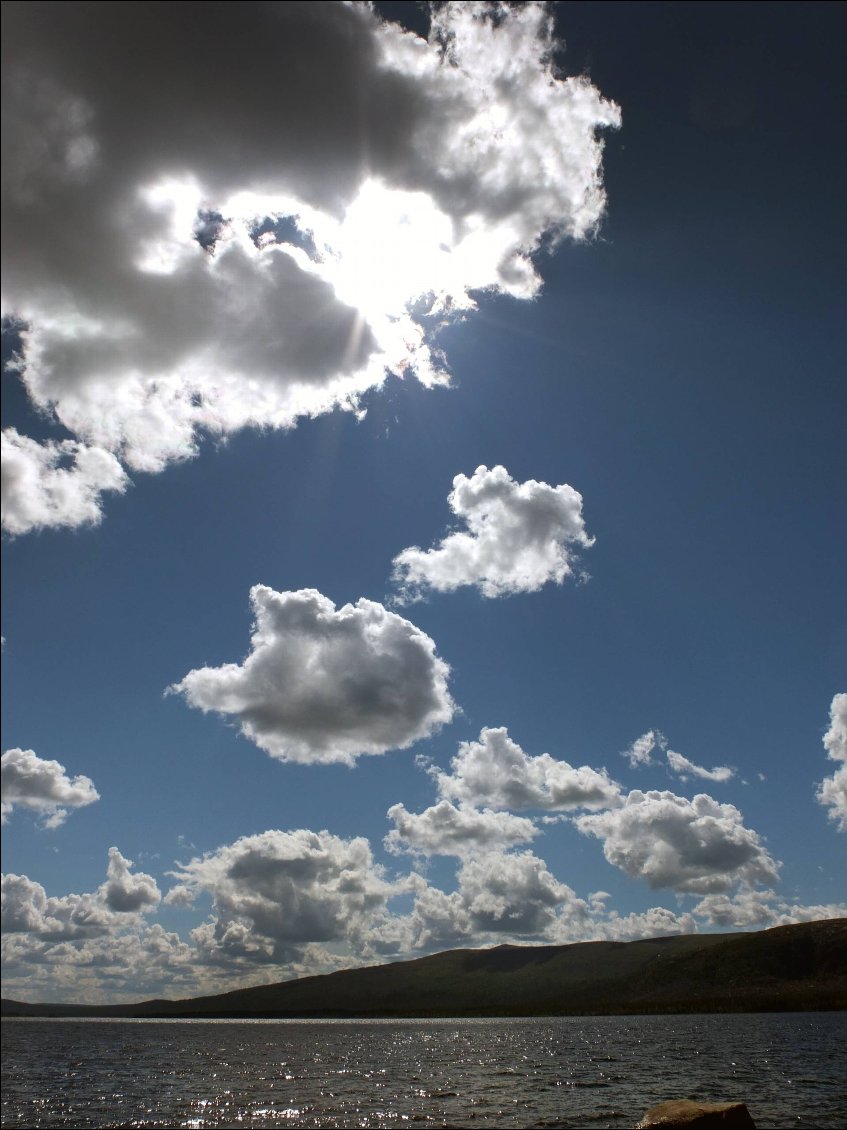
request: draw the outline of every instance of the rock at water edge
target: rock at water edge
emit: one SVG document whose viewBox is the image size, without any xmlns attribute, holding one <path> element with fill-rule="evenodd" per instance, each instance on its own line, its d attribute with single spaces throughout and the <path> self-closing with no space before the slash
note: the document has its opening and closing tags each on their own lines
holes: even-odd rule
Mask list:
<svg viewBox="0 0 847 1130">
<path fill-rule="evenodd" d="M 649 1109 L 638 1124 L 640 1130 L 718 1130 L 755 1130 L 755 1123 L 744 1103 L 706 1103 L 687 1100 L 674 1100 L 661 1103 Z"/>
</svg>

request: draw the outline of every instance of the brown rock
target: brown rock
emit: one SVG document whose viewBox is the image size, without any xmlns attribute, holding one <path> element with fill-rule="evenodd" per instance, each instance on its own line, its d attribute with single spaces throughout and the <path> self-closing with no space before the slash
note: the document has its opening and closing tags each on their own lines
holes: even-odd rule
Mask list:
<svg viewBox="0 0 847 1130">
<path fill-rule="evenodd" d="M 639 1130 L 717 1130 L 755 1130 L 755 1124 L 744 1103 L 706 1103 L 687 1100 L 674 1100 L 661 1103 L 649 1109 L 638 1124 Z"/>
</svg>

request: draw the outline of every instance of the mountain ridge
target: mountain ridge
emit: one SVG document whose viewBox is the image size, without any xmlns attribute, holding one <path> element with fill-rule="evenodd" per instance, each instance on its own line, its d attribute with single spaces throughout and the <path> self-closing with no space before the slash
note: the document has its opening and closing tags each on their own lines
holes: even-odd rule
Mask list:
<svg viewBox="0 0 847 1130">
<path fill-rule="evenodd" d="M 157 999 L 119 1005 L 34 1004 L 3 999 L 3 1016 L 316 1019 L 337 1018 L 585 1015 L 703 1012 L 797 1011 L 847 1009 L 847 918 L 779 926 L 763 931 L 665 936 L 628 942 L 599 941 L 553 946 L 499 946 L 487 949 L 455 949 L 399 962 L 358 968 L 182 1000 Z"/>
</svg>

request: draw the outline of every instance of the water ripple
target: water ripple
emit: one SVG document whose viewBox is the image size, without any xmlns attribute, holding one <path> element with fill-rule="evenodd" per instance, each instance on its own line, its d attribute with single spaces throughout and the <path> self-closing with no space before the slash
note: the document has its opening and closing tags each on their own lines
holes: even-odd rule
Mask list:
<svg viewBox="0 0 847 1130">
<path fill-rule="evenodd" d="M 507 1020 L 353 1022 L 85 1021 L 10 1020 L 3 1023 L 3 1126 L 100 1128 L 376 1127 L 631 1127 L 647 1106 L 671 1097 L 746 1101 L 760 1129 L 802 1122 L 826 1130 L 847 1125 L 847 1018 L 842 1013 L 755 1016 L 626 1017 Z"/>
</svg>

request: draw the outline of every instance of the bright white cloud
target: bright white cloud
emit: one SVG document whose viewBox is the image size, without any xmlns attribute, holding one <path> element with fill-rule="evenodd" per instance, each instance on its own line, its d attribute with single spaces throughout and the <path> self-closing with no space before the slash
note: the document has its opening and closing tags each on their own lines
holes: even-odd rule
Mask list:
<svg viewBox="0 0 847 1130">
<path fill-rule="evenodd" d="M 225 435 L 245 426 L 290 427 L 301 417 L 352 406 L 390 372 L 413 371 L 426 386 L 447 380 L 427 337 L 422 310 L 443 318 L 474 305 L 472 292 L 488 289 L 528 298 L 541 285 L 531 257 L 543 242 L 591 234 L 604 210 L 599 129 L 619 124 L 621 114 L 584 78 L 561 78 L 553 66 L 552 22 L 544 5 L 455 3 L 434 11 L 429 42 L 381 21 L 369 5 L 241 3 L 234 23 L 226 8 L 209 8 L 199 21 L 184 21 L 178 7 L 164 5 L 152 25 L 145 5 L 101 3 L 93 15 L 74 5 L 11 5 L 5 15 L 3 311 L 22 321 L 22 376 L 34 404 L 54 415 L 84 447 L 112 454 L 134 470 L 152 471 L 193 454 L 203 434 Z M 35 524 L 76 524 L 78 510 L 56 495 Z M 98 453 L 102 466 L 89 491 L 96 517 L 98 490 L 121 488 L 119 472 Z M 24 479 L 18 511 L 28 514 L 35 491 Z M 267 216 L 277 221 L 272 233 L 253 238 Z M 134 44 L 131 57 L 113 52 L 117 40 Z M 27 518 L 12 533 L 34 527 Z"/>
<path fill-rule="evenodd" d="M 667 746 L 667 740 L 660 731 L 651 729 L 636 739 L 626 750 L 622 751 L 621 755 L 627 758 L 631 768 L 640 768 L 654 763 L 653 753 L 658 750 L 664 751 Z"/>
<path fill-rule="evenodd" d="M 541 833 L 532 820 L 503 812 L 495 812 L 489 809 L 478 810 L 466 805 L 455 806 L 445 799 L 417 814 L 409 812 L 401 802 L 388 809 L 388 818 L 396 825 L 385 838 L 385 847 L 394 854 L 406 851 L 428 855 L 447 855 L 464 856 L 494 849 L 503 850 L 521 843 L 527 843 Z"/>
<path fill-rule="evenodd" d="M 531 757 L 509 736 L 507 728 L 483 728 L 478 741 L 461 743 L 457 755 L 452 759 L 450 773 L 438 772 L 434 774 L 440 796 L 470 805 L 487 805 L 494 808 L 525 810 L 567 811 L 582 808 L 593 810 L 602 809 L 620 804 L 620 788 L 608 775 L 605 769 L 597 770 L 584 766 L 577 768 L 546 753 Z"/>
<path fill-rule="evenodd" d="M 669 766 L 673 772 L 680 776 L 685 780 L 691 776 L 717 783 L 723 783 L 732 779 L 735 775 L 735 770 L 725 766 L 716 767 L 710 770 L 695 764 L 687 758 L 672 750 L 667 750 L 666 755 Z"/>
<path fill-rule="evenodd" d="M 738 882 L 753 884 L 777 881 L 779 865 L 768 853 L 756 832 L 744 826 L 742 813 L 733 805 L 719 803 L 704 793 L 689 800 L 669 792 L 633 790 L 624 800 L 622 807 L 597 814 L 577 817 L 575 823 L 579 830 L 602 840 L 605 859 L 631 877 L 645 880 L 652 888 L 670 887 L 678 892 L 706 894 L 726 891 Z"/>
<path fill-rule="evenodd" d="M 192 707 L 236 717 L 242 733 L 276 759 L 308 763 L 353 762 L 360 754 L 377 754 L 409 746 L 452 719 L 455 708 L 447 689 L 449 666 L 436 655 L 434 642 L 417 627 L 378 603 L 363 599 L 339 608 L 317 591 L 278 592 L 258 584 L 250 590 L 255 617 L 249 654 L 243 663 L 193 670 L 168 691 L 181 693 Z"/>
<path fill-rule="evenodd" d="M 101 496 L 106 491 L 123 492 L 129 482 L 115 455 L 99 447 L 89 447 L 71 440 L 41 444 L 9 428 L 3 430 L 0 440 L 0 489 L 2 496 L 2 529 L 13 535 L 55 526 L 73 527 L 97 523 L 102 519 Z"/>
<path fill-rule="evenodd" d="M 467 528 L 448 534 L 434 549 L 407 548 L 395 557 L 393 579 L 399 587 L 402 601 L 416 600 L 428 589 L 445 592 L 467 585 L 477 586 L 484 596 L 492 598 L 523 592 L 535 592 L 548 582 L 562 583 L 572 572 L 574 549 L 591 546 L 594 540 L 585 532 L 581 495 L 566 483 L 555 487 L 533 480 L 517 483 L 503 466 L 478 467 L 470 478 L 461 473 L 455 477 L 448 501 L 451 509 Z"/>
<path fill-rule="evenodd" d="M 847 693 L 839 693 L 833 697 L 830 709 L 830 725 L 823 739 L 824 746 L 830 759 L 842 763 L 833 775 L 823 778 L 817 792 L 817 798 L 820 804 L 830 809 L 829 818 L 835 822 L 837 828 L 842 831 L 847 831 Z"/>
<path fill-rule="evenodd" d="M 0 779 L 2 790 L 2 819 L 4 823 L 17 805 L 38 812 L 45 827 L 54 828 L 62 824 L 68 815 L 68 809 L 86 806 L 98 800 L 100 796 L 88 776 L 79 775 L 71 779 L 59 762 L 40 758 L 34 751 L 12 748 L 5 752 L 0 760 Z"/>
</svg>

